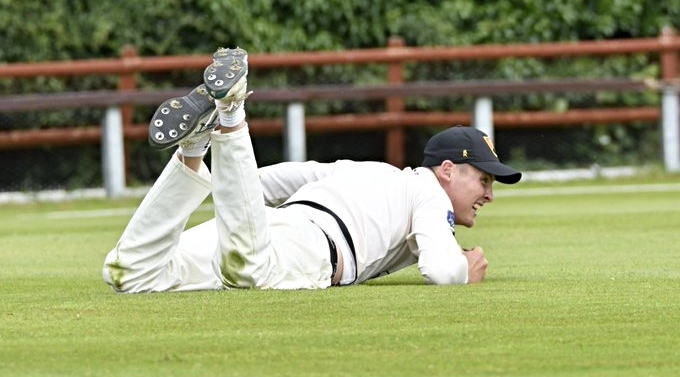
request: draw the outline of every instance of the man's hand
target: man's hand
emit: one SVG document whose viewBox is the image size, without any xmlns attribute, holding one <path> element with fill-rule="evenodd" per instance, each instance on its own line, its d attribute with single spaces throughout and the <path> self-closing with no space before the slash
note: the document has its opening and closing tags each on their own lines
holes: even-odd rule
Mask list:
<svg viewBox="0 0 680 377">
<path fill-rule="evenodd" d="M 483 281 L 488 264 L 488 262 L 484 256 L 483 248 L 476 246 L 474 248 L 469 250 L 465 249 L 463 251 L 463 255 L 467 258 L 468 262 L 468 283 L 475 283 Z"/>
</svg>

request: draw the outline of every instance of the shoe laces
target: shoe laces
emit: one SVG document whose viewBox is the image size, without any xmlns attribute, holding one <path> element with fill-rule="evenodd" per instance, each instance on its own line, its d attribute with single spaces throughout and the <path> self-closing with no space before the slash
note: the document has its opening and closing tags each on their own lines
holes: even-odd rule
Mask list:
<svg viewBox="0 0 680 377">
<path fill-rule="evenodd" d="M 225 102 L 225 99 L 221 99 L 216 101 L 216 108 L 218 111 L 229 112 L 239 107 L 254 91 L 250 91 L 239 95 L 234 95 L 226 97 L 224 98 L 228 98 Z"/>
</svg>

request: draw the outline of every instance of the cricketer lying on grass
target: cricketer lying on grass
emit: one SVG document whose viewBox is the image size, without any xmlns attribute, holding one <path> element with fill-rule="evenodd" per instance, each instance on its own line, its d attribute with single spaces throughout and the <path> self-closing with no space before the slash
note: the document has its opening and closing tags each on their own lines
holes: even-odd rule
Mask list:
<svg viewBox="0 0 680 377">
<path fill-rule="evenodd" d="M 179 147 L 132 217 L 116 246 L 105 256 L 103 278 L 115 291 L 131 293 L 239 288 L 307 289 L 356 284 L 417 264 L 426 284 L 462 284 L 484 280 L 487 262 L 480 246 L 464 251 L 455 239 L 454 224 L 473 227 L 478 209 L 493 200 L 493 181 L 512 184 L 521 180 L 521 173 L 499 161 L 490 138 L 476 128 L 452 127 L 433 136 L 426 145 L 422 167 L 399 169 L 384 163 L 355 161 L 284 163 L 258 169 L 246 121 L 244 103 L 250 93 L 247 89 L 247 53 L 242 49 L 219 48 L 203 75 L 204 83 L 183 97 L 169 99 L 160 105 L 149 125 L 149 144 L 159 149 Z M 216 218 L 185 230 L 189 217 L 211 193 L 213 198 Z M 209 149 L 211 153 L 211 171 L 202 161 Z"/>
</svg>

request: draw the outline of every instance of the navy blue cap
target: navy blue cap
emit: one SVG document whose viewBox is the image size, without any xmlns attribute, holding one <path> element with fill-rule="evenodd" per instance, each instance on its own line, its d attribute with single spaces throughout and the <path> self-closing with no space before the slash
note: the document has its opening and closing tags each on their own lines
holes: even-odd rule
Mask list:
<svg viewBox="0 0 680 377">
<path fill-rule="evenodd" d="M 495 177 L 496 181 L 507 184 L 515 184 L 521 179 L 522 173 L 500 162 L 490 137 L 480 130 L 470 127 L 456 126 L 445 130 L 431 137 L 426 144 L 422 166 L 427 167 L 437 166 L 447 159 L 455 163 L 467 163 Z"/>
</svg>

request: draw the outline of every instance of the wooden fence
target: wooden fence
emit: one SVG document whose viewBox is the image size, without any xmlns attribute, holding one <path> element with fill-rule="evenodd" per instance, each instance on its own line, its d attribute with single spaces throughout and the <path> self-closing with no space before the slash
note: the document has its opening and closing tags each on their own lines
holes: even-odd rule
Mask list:
<svg viewBox="0 0 680 377">
<path fill-rule="evenodd" d="M 404 128 L 449 124 L 472 124 L 471 114 L 456 112 L 412 112 L 405 109 L 405 98 L 415 96 L 474 95 L 488 97 L 513 93 L 625 91 L 662 90 L 670 88 L 677 95 L 678 79 L 678 55 L 680 40 L 672 29 L 664 29 L 658 38 L 505 45 L 487 45 L 463 47 L 407 47 L 401 38 L 392 38 L 386 48 L 325 52 L 304 52 L 281 54 L 253 54 L 249 56 L 250 67 L 271 68 L 323 65 L 380 63 L 388 65 L 385 84 L 372 87 L 330 86 L 316 86 L 291 89 L 258 88 L 249 101 L 289 103 L 301 103 L 320 100 L 381 99 L 386 101 L 385 111 L 380 113 L 309 117 L 304 121 L 307 132 L 350 132 L 358 130 L 385 130 L 386 136 L 385 160 L 397 166 L 404 166 Z M 167 98 L 185 94 L 190 88 L 148 91 L 137 91 L 136 74 L 147 72 L 162 72 L 187 69 L 201 70 L 212 60 L 210 55 L 193 56 L 139 57 L 133 47 L 123 49 L 121 58 L 62 62 L 18 63 L 0 65 L 0 78 L 26 78 L 44 76 L 119 75 L 118 91 L 15 95 L 0 97 L 0 113 L 19 112 L 77 107 L 121 107 L 124 139 L 147 139 L 147 124 L 133 124 L 133 105 L 159 104 Z M 514 58 L 544 58 L 593 55 L 604 56 L 638 53 L 659 54 L 661 75 L 650 80 L 613 79 L 609 80 L 571 80 L 513 82 L 493 81 L 410 83 L 404 81 L 406 62 L 454 61 Z M 494 127 L 548 127 L 556 125 L 619 122 L 662 121 L 663 110 L 655 107 L 605 108 L 560 112 L 493 112 Z M 19 130 L 0 132 L 0 149 L 28 148 L 44 145 L 64 145 L 100 143 L 102 139 L 101 125 L 68 129 Z M 249 119 L 253 135 L 282 134 L 284 119 Z"/>
</svg>

